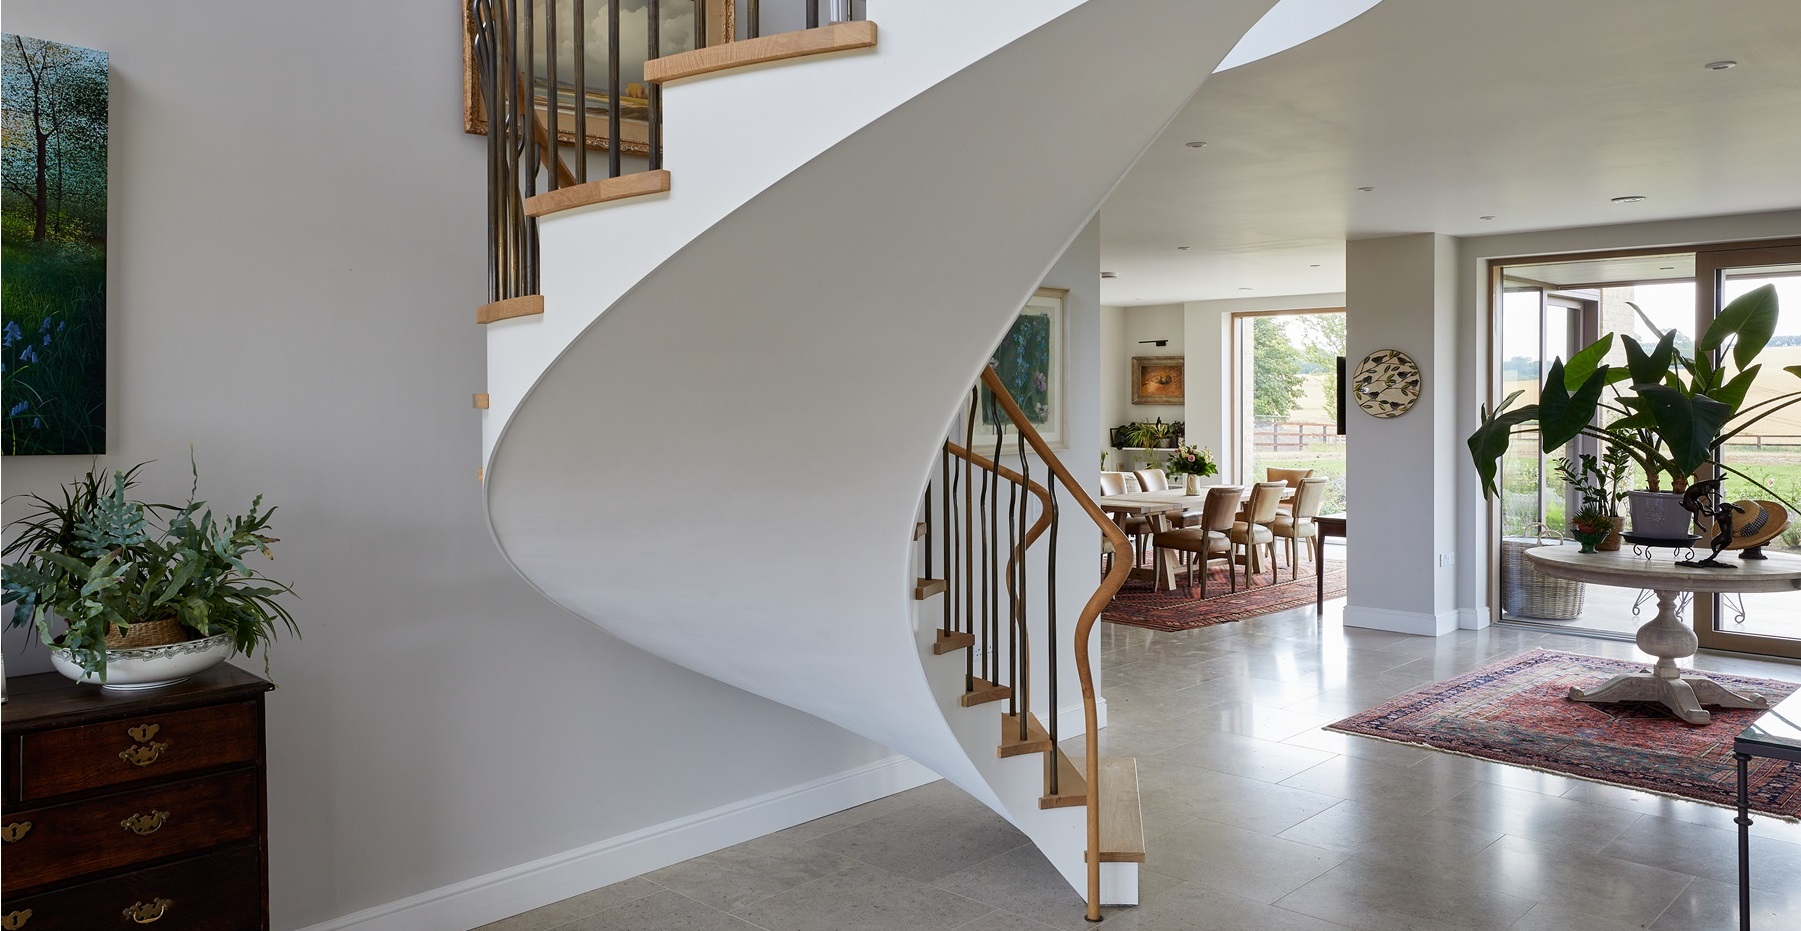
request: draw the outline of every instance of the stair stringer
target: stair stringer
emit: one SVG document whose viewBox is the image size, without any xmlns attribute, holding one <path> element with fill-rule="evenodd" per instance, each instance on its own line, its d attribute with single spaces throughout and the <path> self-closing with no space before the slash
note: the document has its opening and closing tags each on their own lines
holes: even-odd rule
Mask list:
<svg viewBox="0 0 1801 931">
<path fill-rule="evenodd" d="M 1122 175 L 1270 0 L 1088 0 L 888 109 L 691 236 L 663 217 L 685 192 L 711 196 L 673 161 L 674 188 L 666 200 L 573 211 L 542 223 L 545 316 L 490 327 L 491 429 L 486 489 L 491 527 L 504 554 L 545 595 L 622 639 L 678 664 L 864 734 L 928 765 L 1018 825 L 1077 883 L 1081 843 L 1067 843 L 1082 810 L 1039 811 L 1036 757 L 993 760 L 994 710 L 958 708 L 923 666 L 912 621 L 911 528 L 951 412 L 1030 292 Z M 814 68 L 810 62 L 715 79 L 722 101 L 742 78 L 741 110 L 769 93 L 771 76 Z M 884 58 L 897 33 L 884 21 L 880 49 L 820 60 L 817 83 L 845 82 L 839 69 Z M 678 147 L 680 93 L 669 97 L 671 155 L 709 140 L 697 129 Z M 965 711 L 987 716 L 985 749 L 972 748 Z M 911 0 L 942 15 L 961 4 Z M 894 17 L 872 2 L 871 18 Z M 938 14 L 935 30 L 959 20 Z"/>
</svg>

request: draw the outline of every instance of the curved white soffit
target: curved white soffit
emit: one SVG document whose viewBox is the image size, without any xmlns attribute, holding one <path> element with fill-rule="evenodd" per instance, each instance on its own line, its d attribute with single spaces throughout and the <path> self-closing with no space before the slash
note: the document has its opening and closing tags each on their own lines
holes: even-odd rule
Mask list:
<svg viewBox="0 0 1801 931">
<path fill-rule="evenodd" d="M 1301 44 L 1339 27 L 1376 5 L 1381 0 L 1279 0 L 1237 44 L 1216 68 L 1214 73 L 1219 73 L 1275 54 Z"/>
</svg>

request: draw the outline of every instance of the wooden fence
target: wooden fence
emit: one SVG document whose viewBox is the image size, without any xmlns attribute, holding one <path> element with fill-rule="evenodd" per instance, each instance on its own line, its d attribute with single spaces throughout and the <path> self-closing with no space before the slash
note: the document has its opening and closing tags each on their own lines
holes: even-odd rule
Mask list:
<svg viewBox="0 0 1801 931">
<path fill-rule="evenodd" d="M 1296 422 L 1284 421 L 1280 422 L 1260 422 L 1255 424 L 1253 432 L 1253 446 L 1260 450 L 1303 449 L 1309 445 L 1332 444 L 1343 444 L 1344 437 L 1335 433 L 1336 425 L 1331 423 Z"/>
</svg>

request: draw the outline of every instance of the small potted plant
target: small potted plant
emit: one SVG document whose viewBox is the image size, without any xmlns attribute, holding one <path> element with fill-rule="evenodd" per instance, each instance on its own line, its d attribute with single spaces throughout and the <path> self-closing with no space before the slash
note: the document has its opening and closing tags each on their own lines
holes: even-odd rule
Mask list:
<svg viewBox="0 0 1801 931">
<path fill-rule="evenodd" d="M 1581 545 L 1580 553 L 1589 554 L 1598 552 L 1597 546 L 1607 539 L 1616 529 L 1619 519 L 1607 513 L 1603 507 L 1595 503 L 1585 503 L 1570 519 L 1572 534 Z"/>
<path fill-rule="evenodd" d="M 1619 512 L 1619 503 L 1627 498 L 1626 477 L 1632 463 L 1629 455 L 1622 445 L 1610 444 L 1604 448 L 1602 455 L 1581 454 L 1575 462 L 1565 458 L 1556 459 L 1552 465 L 1565 484 L 1579 495 L 1580 503 L 1576 517 L 1597 514 L 1607 518 L 1608 533 L 1597 546 L 1598 551 L 1610 552 L 1619 550 L 1624 522 Z M 1578 540 L 1582 540 L 1580 527 L 1576 527 Z M 1600 522 L 1589 520 L 1588 525 L 1598 526 Z"/>
<path fill-rule="evenodd" d="M 1163 467 L 1170 476 L 1183 476 L 1185 484 L 1185 495 L 1198 495 L 1202 493 L 1200 479 L 1218 474 L 1218 466 L 1208 449 L 1182 444 Z"/>
<path fill-rule="evenodd" d="M 32 494 L 35 509 L 19 521 L 21 531 L 4 549 L 3 602 L 14 605 L 11 626 L 35 626 L 58 671 L 78 682 L 102 684 L 110 688 L 148 688 L 177 682 L 238 652 L 251 656 L 259 644 L 268 645 L 282 626 L 297 634 L 293 617 L 277 597 L 293 594 L 289 586 L 266 578 L 243 561 L 252 551 L 272 559 L 267 531 L 274 508 L 264 509 L 259 494 L 243 516 L 218 517 L 196 496 L 198 477 L 185 505 L 152 504 L 128 496 L 143 465 L 105 475 L 92 471 L 63 488 L 60 502 Z"/>
</svg>

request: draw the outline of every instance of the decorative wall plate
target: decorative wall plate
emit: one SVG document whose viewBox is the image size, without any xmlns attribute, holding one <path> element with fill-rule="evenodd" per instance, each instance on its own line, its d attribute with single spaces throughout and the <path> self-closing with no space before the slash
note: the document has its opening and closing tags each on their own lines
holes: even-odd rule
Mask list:
<svg viewBox="0 0 1801 931">
<path fill-rule="evenodd" d="M 1378 350 L 1370 354 L 1359 363 L 1351 379 L 1351 393 L 1357 405 L 1367 413 L 1378 418 L 1393 418 L 1405 413 L 1413 407 L 1421 395 L 1422 376 L 1416 363 L 1404 353 L 1397 350 Z"/>
</svg>

